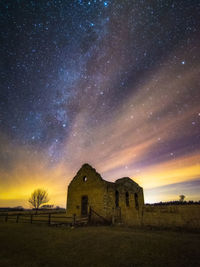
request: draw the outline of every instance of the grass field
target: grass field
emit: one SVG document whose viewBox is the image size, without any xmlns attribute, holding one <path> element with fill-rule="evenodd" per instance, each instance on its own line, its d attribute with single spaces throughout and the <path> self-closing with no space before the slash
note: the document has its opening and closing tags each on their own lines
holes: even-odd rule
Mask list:
<svg viewBox="0 0 200 267">
<path fill-rule="evenodd" d="M 0 266 L 16 267 L 33 266 L 31 267 L 40 266 L 45 267 L 54 266 L 58 267 L 63 266 L 67 267 L 72 266 L 90 266 L 94 267 L 99 266 L 175 266 L 200 266 L 200 233 L 189 233 L 158 230 L 147 230 L 118 227 L 84 227 L 80 228 L 60 227 L 50 227 L 43 225 L 17 224 L 15 223 L 0 223 Z"/>
</svg>

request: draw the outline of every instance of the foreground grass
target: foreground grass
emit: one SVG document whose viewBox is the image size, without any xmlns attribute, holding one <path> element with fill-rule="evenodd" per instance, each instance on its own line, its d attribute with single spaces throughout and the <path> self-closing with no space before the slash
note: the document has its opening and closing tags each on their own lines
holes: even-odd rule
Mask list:
<svg viewBox="0 0 200 267">
<path fill-rule="evenodd" d="M 90 266 L 94 267 L 99 266 L 194 266 L 200 266 L 200 257 L 199 253 L 200 241 L 200 234 L 166 231 L 154 231 L 128 228 L 110 227 L 87 227 L 71 229 L 66 227 L 60 228 L 56 228 L 45 226 L 25 224 L 0 223 L 0 266 L 19 267 L 40 266 L 45 267 L 54 266 L 58 267 L 63 266 Z"/>
</svg>

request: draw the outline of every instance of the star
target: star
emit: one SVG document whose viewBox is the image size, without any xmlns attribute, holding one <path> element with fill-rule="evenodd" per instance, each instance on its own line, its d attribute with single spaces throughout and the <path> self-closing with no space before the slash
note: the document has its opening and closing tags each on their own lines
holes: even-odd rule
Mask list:
<svg viewBox="0 0 200 267">
<path fill-rule="evenodd" d="M 49 184 L 56 179 L 63 189 L 69 178 L 83 162 L 91 162 L 95 166 L 101 166 L 106 178 L 110 181 L 119 175 L 134 175 L 139 170 L 137 177 L 146 188 L 185 181 L 190 182 L 192 176 L 195 180 L 200 174 L 193 172 L 198 160 L 200 124 L 199 120 L 200 116 L 199 103 L 200 96 L 198 70 L 199 40 L 199 11 L 194 1 L 175 1 L 171 4 L 167 1 L 130 1 L 89 0 L 67 1 L 59 0 L 55 1 L 39 1 L 38 5 L 32 0 L 23 5 L 8 0 L 9 4 L 1 5 L 1 39 L 0 56 L 1 60 L 0 81 L 1 86 L 0 121 L 0 157 L 4 159 L 0 163 L 0 177 L 8 177 L 7 181 L 0 182 L 6 187 L 2 190 L 11 196 L 19 177 L 19 185 L 33 184 L 34 177 L 33 173 L 41 174 L 38 184 Z M 165 200 L 172 196 L 168 190 L 162 190 L 167 192 L 159 200 Z M 15 170 L 21 170 L 23 165 L 25 170 L 17 174 Z M 23 192 L 27 189 L 22 186 L 18 191 Z M 34 151 L 37 151 L 37 157 L 33 160 Z M 192 200 L 195 190 L 191 191 Z M 171 19 L 166 20 L 166 15 Z"/>
</svg>

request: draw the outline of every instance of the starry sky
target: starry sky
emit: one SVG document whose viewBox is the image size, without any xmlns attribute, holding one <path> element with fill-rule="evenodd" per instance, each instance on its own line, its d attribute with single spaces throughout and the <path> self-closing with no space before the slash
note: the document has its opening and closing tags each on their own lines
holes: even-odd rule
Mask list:
<svg viewBox="0 0 200 267">
<path fill-rule="evenodd" d="M 52 0 L 47 1 L 21 0 L 12 1 L 0 0 L 0 92 L 1 96 L 0 109 L 0 206 L 8 206 L 27 205 L 27 198 L 34 189 L 39 187 L 47 189 L 52 203 L 56 205 L 65 206 L 67 186 L 82 164 L 87 162 L 96 168 L 105 180 L 114 181 L 119 177 L 130 176 L 144 188 L 146 203 L 173 200 L 177 200 L 180 194 L 186 195 L 186 200 L 200 200 L 200 40 L 200 2 L 196 0 L 187 1 L 175 0 L 140 0 L 136 1 L 128 0 L 93 0 L 89 1 L 77 0 Z"/>
</svg>

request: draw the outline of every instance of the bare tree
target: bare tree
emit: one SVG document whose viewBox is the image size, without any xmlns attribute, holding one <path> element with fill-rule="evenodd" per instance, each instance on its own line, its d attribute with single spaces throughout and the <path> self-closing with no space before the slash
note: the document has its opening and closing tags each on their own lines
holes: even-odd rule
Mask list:
<svg viewBox="0 0 200 267">
<path fill-rule="evenodd" d="M 180 195 L 179 197 L 179 201 L 182 202 L 184 201 L 185 197 L 185 195 Z"/>
<path fill-rule="evenodd" d="M 37 211 L 41 205 L 48 202 L 49 200 L 47 191 L 43 189 L 37 189 L 35 190 L 34 190 L 32 194 L 31 195 L 31 196 L 28 201 L 36 210 L 36 213 Z"/>
</svg>

